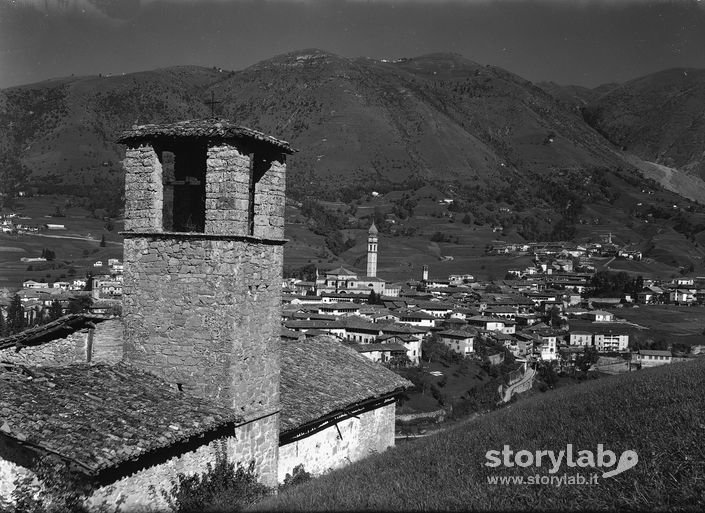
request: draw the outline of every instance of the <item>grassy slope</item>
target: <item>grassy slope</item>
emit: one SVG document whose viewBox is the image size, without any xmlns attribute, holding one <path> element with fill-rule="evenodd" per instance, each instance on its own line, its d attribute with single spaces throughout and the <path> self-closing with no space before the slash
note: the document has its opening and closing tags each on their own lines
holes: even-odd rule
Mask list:
<svg viewBox="0 0 705 513">
<path fill-rule="evenodd" d="M 611 141 L 646 160 L 689 171 L 696 176 L 703 177 L 704 166 L 702 155 L 705 142 L 701 113 L 705 104 L 705 70 L 695 69 L 670 69 L 635 79 L 622 84 L 590 103 L 586 109 L 586 120 Z"/>
<path fill-rule="evenodd" d="M 13 235 L 0 233 L 0 288 L 18 289 L 26 279 L 51 282 L 58 280 L 72 279 L 68 272 L 72 267 L 76 270 L 75 278 L 85 277 L 87 271 L 103 272 L 107 269 L 93 269 L 93 263 L 98 260 L 106 261 L 110 258 L 123 259 L 122 237 L 118 232 L 123 229 L 122 221 L 116 221 L 113 231 L 106 231 L 104 221 L 91 217 L 87 210 L 77 207 L 66 208 L 66 196 L 25 198 L 13 211 L 30 219 L 18 221 L 31 225 L 39 225 L 47 223 L 65 224 L 66 230 L 59 231 L 43 231 L 39 234 L 23 235 Z M 41 264 L 21 262 L 21 257 L 39 257 L 44 248 L 54 251 L 56 258 L 55 264 L 64 264 L 56 269 L 27 271 L 27 267 L 39 268 Z M 56 212 L 56 207 L 61 208 L 66 217 L 47 217 Z M 106 240 L 106 247 L 99 247 L 102 235 Z"/>
<path fill-rule="evenodd" d="M 687 509 L 700 511 L 705 497 L 705 449 L 701 442 L 705 421 L 705 407 L 702 391 L 705 386 L 705 360 L 701 360 L 607 378 L 535 396 L 446 433 L 395 448 L 280 494 L 259 504 L 256 508 L 267 510 L 478 510 L 538 509 L 542 510 L 663 509 Z M 590 486 L 550 486 L 489 485 L 486 476 L 547 475 L 547 468 L 492 469 L 484 466 L 486 451 L 508 445 L 514 450 L 564 450 L 570 442 L 576 451 L 586 449 L 595 452 L 599 443 L 618 454 L 629 449 L 637 452 L 640 461 L 635 468 Z M 556 475 L 569 471 L 589 475 L 588 469 L 568 469 L 564 464 Z"/>
<path fill-rule="evenodd" d="M 616 316 L 648 328 L 643 331 L 643 337 L 655 340 L 661 339 L 671 342 L 691 344 L 700 344 L 704 342 L 703 331 L 705 320 L 703 309 L 699 307 L 668 305 L 639 305 L 639 308 L 623 308 L 612 310 Z"/>
</svg>

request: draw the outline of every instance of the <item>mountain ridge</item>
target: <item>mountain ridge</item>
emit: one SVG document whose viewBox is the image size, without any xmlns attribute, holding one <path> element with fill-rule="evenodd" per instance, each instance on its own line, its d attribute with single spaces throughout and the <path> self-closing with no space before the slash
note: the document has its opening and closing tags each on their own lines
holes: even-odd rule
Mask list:
<svg viewBox="0 0 705 513">
<path fill-rule="evenodd" d="M 684 223 L 664 213 L 675 204 L 689 217 L 696 207 L 666 191 L 653 195 L 658 186 L 637 171 L 670 183 L 671 189 L 690 188 L 696 197 L 701 190 L 673 177 L 676 171 L 652 167 L 625 153 L 584 121 L 583 111 L 566 104 L 555 84 L 552 92 L 499 67 L 478 64 L 457 54 L 440 53 L 390 60 L 342 57 L 316 48 L 281 54 L 238 71 L 192 66 L 179 66 L 115 76 L 70 77 L 0 90 L 0 166 L 6 198 L 32 185 L 41 194 L 67 193 L 78 197 L 90 209 L 107 209 L 114 218 L 121 206 L 123 148 L 114 142 L 121 131 L 135 124 L 161 123 L 217 116 L 286 140 L 300 150 L 288 163 L 287 193 L 291 199 L 329 202 L 337 210 L 335 223 L 316 228 L 318 237 L 330 233 L 325 244 L 340 254 L 346 244 L 344 230 L 359 229 L 360 216 L 396 216 L 387 228 L 395 233 L 443 232 L 456 217 L 469 220 L 463 236 L 472 237 L 475 227 L 500 229 L 502 235 L 518 240 L 588 236 L 596 222 L 624 231 L 624 240 L 650 241 L 655 234 L 643 204 L 645 194 L 668 223 L 667 232 L 677 228 L 693 240 L 682 245 L 694 244 L 700 218 Z M 374 191 L 383 194 L 395 191 L 391 198 L 355 214 L 356 207 Z M 690 265 L 679 255 L 666 257 L 670 266 Z M 598 99 L 611 94 L 612 87 L 597 88 Z M 452 207 L 438 207 L 439 197 L 454 201 Z M 688 263 L 700 257 L 700 250 L 690 249 Z M 308 204 L 308 213 L 324 213 Z"/>
</svg>

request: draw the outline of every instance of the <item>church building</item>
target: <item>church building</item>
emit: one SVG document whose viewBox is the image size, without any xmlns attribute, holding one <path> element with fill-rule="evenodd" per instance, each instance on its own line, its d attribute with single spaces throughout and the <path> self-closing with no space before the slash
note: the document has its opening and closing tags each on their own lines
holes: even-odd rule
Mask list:
<svg viewBox="0 0 705 513">
<path fill-rule="evenodd" d="M 386 369 L 372 364 L 335 341 L 320 341 L 307 348 L 281 345 L 280 331 L 283 260 L 286 157 L 296 151 L 286 142 L 223 120 L 212 119 L 137 126 L 123 133 L 119 141 L 126 146 L 123 315 L 120 330 L 110 330 L 110 357 L 102 358 L 101 322 L 81 344 L 70 344 L 41 353 L 52 344 L 44 337 L 35 337 L 43 367 L 21 365 L 4 356 L 0 342 L 0 497 L 9 495 L 17 478 L 29 474 L 42 456 L 56 456 L 94 488 L 89 504 L 119 504 L 124 511 L 164 509 L 164 499 L 149 489 L 169 487 L 176 474 L 205 472 L 221 449 L 231 462 L 254 463 L 261 482 L 274 488 L 283 477 L 279 450 L 286 454 L 287 469 L 306 462 L 312 447 L 324 447 L 327 455 L 318 458 L 314 474 L 354 460 L 393 445 L 394 399 L 410 383 Z M 345 447 L 327 434 L 344 423 L 358 443 Z M 329 378 L 346 387 L 312 380 L 322 360 L 335 370 Z M 11 348 L 13 352 L 33 351 L 31 336 Z M 306 438 L 322 432 L 327 441 L 308 444 Z M 289 370 L 282 369 L 282 355 L 287 355 Z M 57 357 L 55 363 L 45 361 L 49 352 Z M 323 401 L 320 394 L 336 390 Z M 304 359 L 295 356 L 302 351 L 309 353 Z M 353 384 L 360 374 L 363 384 Z"/>
<path fill-rule="evenodd" d="M 326 271 L 316 277 L 316 290 L 318 294 L 333 293 L 343 294 L 368 295 L 371 291 L 380 296 L 397 297 L 400 292 L 400 287 L 393 286 L 377 276 L 378 229 L 373 222 L 368 231 L 367 248 L 367 276 L 360 276 L 342 266 L 332 270 Z"/>
</svg>

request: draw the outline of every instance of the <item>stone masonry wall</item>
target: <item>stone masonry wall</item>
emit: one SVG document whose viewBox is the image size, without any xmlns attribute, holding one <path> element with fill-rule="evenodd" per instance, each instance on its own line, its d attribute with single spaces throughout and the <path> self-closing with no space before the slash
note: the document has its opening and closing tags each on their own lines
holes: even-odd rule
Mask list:
<svg viewBox="0 0 705 513">
<path fill-rule="evenodd" d="M 122 512 L 143 511 L 169 511 L 168 505 L 161 494 L 161 490 L 169 490 L 172 482 L 176 480 L 179 473 L 190 475 L 206 472 L 208 463 L 215 464 L 218 447 L 223 445 L 229 462 L 240 463 L 246 467 L 254 458 L 259 481 L 270 487 L 276 486 L 278 441 L 278 413 L 270 416 L 247 423 L 234 429 L 233 435 L 213 441 L 194 450 L 172 458 L 161 464 L 140 470 L 117 481 L 96 490 L 88 500 L 87 505 L 92 511 L 105 511 L 106 506 L 111 511 Z M 0 504 L 9 503 L 16 479 L 32 472 L 0 457 Z"/>
<path fill-rule="evenodd" d="M 138 147 L 128 147 L 123 162 L 126 171 L 125 180 L 125 230 L 162 230 L 163 193 L 162 176 L 162 167 L 154 148 L 149 145 L 142 145 Z"/>
<path fill-rule="evenodd" d="M 279 409 L 280 329 L 283 246 L 190 235 L 176 237 L 155 235 L 145 237 L 126 237 L 124 244 L 123 316 L 125 328 L 124 356 L 127 361 L 174 383 L 182 384 L 184 390 L 215 400 L 246 415 Z"/>
<path fill-rule="evenodd" d="M 333 426 L 300 440 L 279 447 L 279 463 L 278 478 L 281 484 L 284 480 L 287 474 L 292 474 L 294 466 L 303 465 L 305 470 L 315 475 L 319 475 L 331 469 L 336 469 L 375 453 L 381 452 L 394 445 L 395 402 L 386 406 L 364 413 L 355 418 L 350 418 L 338 423 L 338 429 Z"/>
<path fill-rule="evenodd" d="M 123 345 L 124 341 L 123 332 L 123 324 L 121 319 L 117 318 L 101 322 L 97 324 L 93 334 L 92 347 L 91 362 L 96 362 L 113 364 L 121 361 L 123 356 Z"/>
<path fill-rule="evenodd" d="M 285 197 L 285 177 L 286 167 L 284 161 L 280 162 L 275 160 L 271 162 L 269 168 L 257 183 L 255 189 L 255 202 L 254 237 L 280 239 L 284 237 Z"/>
<path fill-rule="evenodd" d="M 90 330 L 86 329 L 73 333 L 65 338 L 54 340 L 40 345 L 24 347 L 17 353 L 14 348 L 8 348 L 0 351 L 0 360 L 30 366 L 62 366 L 74 363 L 86 363 L 88 358 Z M 122 331 L 122 323 L 118 318 L 97 323 L 93 331 L 92 340 L 91 362 L 116 363 L 122 359 L 123 340 Z"/>
<path fill-rule="evenodd" d="M 229 143 L 220 145 L 209 147 L 207 155 L 206 188 L 206 214 L 205 233 L 214 234 L 248 235 L 248 218 L 250 171 L 250 156 Z"/>
<path fill-rule="evenodd" d="M 137 511 L 169 511 L 168 505 L 159 491 L 169 489 L 179 473 L 190 475 L 206 472 L 208 463 L 215 464 L 218 446 L 224 444 L 228 460 L 246 466 L 254 459 L 258 475 L 258 481 L 268 486 L 276 486 L 277 438 L 271 434 L 277 434 L 278 424 L 278 414 L 236 428 L 233 436 L 217 440 L 155 466 L 141 470 L 116 482 L 98 489 L 91 497 L 90 502 L 94 508 L 102 504 L 113 505 L 122 500 L 119 511 L 128 512 Z"/>
</svg>

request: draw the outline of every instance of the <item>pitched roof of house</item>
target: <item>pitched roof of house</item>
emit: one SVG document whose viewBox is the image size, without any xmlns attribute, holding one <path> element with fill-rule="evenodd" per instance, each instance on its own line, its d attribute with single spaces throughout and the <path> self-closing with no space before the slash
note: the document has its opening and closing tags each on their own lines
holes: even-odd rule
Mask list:
<svg viewBox="0 0 705 513">
<path fill-rule="evenodd" d="M 378 332 L 382 331 L 382 325 L 377 323 L 370 322 L 365 319 L 359 317 L 351 316 L 340 319 L 340 325 L 350 330 L 363 330 L 367 331 Z"/>
<path fill-rule="evenodd" d="M 19 333 L 0 339 L 0 350 L 12 347 L 18 347 L 36 345 L 59 338 L 65 337 L 78 330 L 90 325 L 90 323 L 100 322 L 107 319 L 104 317 L 95 316 L 82 313 L 76 314 L 68 314 L 42 325 L 26 329 Z"/>
<path fill-rule="evenodd" d="M 388 340 L 397 340 L 405 343 L 412 342 L 419 342 L 419 340 L 416 336 L 412 335 L 388 334 L 383 334 L 385 335 L 377 336 L 376 340 L 383 343 Z"/>
<path fill-rule="evenodd" d="M 361 310 L 361 305 L 357 303 L 345 302 L 339 302 L 337 303 L 323 303 L 316 307 L 320 310 L 333 310 L 337 309 L 356 310 Z"/>
<path fill-rule="evenodd" d="M 406 348 L 402 344 L 388 343 L 370 343 L 368 344 L 356 344 L 352 346 L 356 351 L 360 353 L 377 351 L 390 352 L 406 352 Z"/>
<path fill-rule="evenodd" d="M 671 357 L 672 355 L 671 351 L 661 350 L 649 350 L 643 349 L 638 351 L 640 355 L 657 356 L 662 356 Z"/>
<path fill-rule="evenodd" d="M 283 342 L 281 346 L 281 431 L 293 430 L 329 414 L 343 411 L 348 407 L 366 400 L 378 398 L 411 386 L 410 382 L 389 370 L 359 354 L 353 349 L 329 337 L 319 337 L 303 341 Z"/>
<path fill-rule="evenodd" d="M 344 327 L 340 320 L 334 320 L 306 319 L 304 320 L 288 320 L 284 322 L 284 326 L 289 329 L 295 330 L 300 329 L 339 329 Z"/>
<path fill-rule="evenodd" d="M 380 325 L 381 330 L 385 335 L 387 334 L 391 335 L 396 334 L 419 334 L 426 333 L 428 330 L 421 327 L 417 327 L 409 325 L 397 323 L 374 323 Z"/>
<path fill-rule="evenodd" d="M 129 129 L 122 132 L 117 142 L 125 144 L 142 140 L 166 137 L 170 138 L 177 137 L 220 138 L 226 139 L 241 138 L 250 139 L 271 144 L 284 152 L 290 154 L 295 152 L 288 142 L 273 137 L 252 129 L 236 125 L 227 119 L 203 119 L 189 120 L 165 124 L 154 124 L 136 125 Z"/>
<path fill-rule="evenodd" d="M 423 320 L 434 320 L 437 318 L 421 310 L 407 309 L 402 309 L 397 312 L 401 318 L 411 318 Z"/>
<path fill-rule="evenodd" d="M 0 364 L 0 431 L 7 436 L 39 450 L 58 454 L 77 465 L 83 472 L 92 475 L 143 455 L 216 429 L 230 423 L 237 424 L 244 421 L 235 411 L 173 389 L 163 380 L 126 364 L 120 363 L 113 366 L 102 364 L 81 364 L 62 367 L 42 368 L 29 368 L 7 364 Z"/>
<path fill-rule="evenodd" d="M 471 332 L 459 330 L 446 330 L 438 333 L 438 335 L 442 337 L 455 338 L 464 339 L 468 338 L 472 338 L 477 335 Z"/>
<path fill-rule="evenodd" d="M 604 316 L 614 316 L 614 314 L 610 312 L 603 310 L 591 310 L 593 311 L 589 311 L 586 313 L 590 316 L 599 316 L 597 315 Z"/>
<path fill-rule="evenodd" d="M 486 316 L 474 316 L 466 319 L 468 322 L 477 323 L 502 323 L 506 325 L 510 322 L 509 320 L 502 318 Z"/>
</svg>

